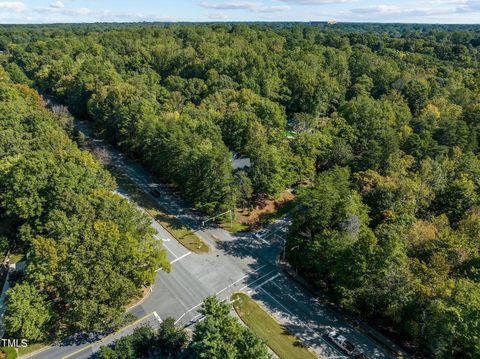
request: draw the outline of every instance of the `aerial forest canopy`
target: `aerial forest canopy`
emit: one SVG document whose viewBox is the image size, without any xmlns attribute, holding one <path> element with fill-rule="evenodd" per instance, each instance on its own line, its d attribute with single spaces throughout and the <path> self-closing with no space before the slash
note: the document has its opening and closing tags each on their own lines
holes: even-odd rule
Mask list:
<svg viewBox="0 0 480 359">
<path fill-rule="evenodd" d="M 374 318 L 425 355 L 441 358 L 480 358 L 480 37 L 479 26 L 364 25 L 344 24 L 329 26 L 293 24 L 115 25 L 5 26 L 0 31 L 0 50 L 4 50 L 2 65 L 12 82 L 33 84 L 67 106 L 74 115 L 90 120 L 99 132 L 166 182 L 174 184 L 199 210 L 213 214 L 266 197 L 274 197 L 288 187 L 299 186 L 298 202 L 285 253 L 290 262 L 311 282 L 329 291 L 343 306 L 368 319 Z M 38 253 L 49 252 L 47 233 L 64 211 L 85 211 L 101 220 L 92 235 L 97 237 L 109 224 L 104 208 L 111 179 L 95 166 L 75 187 L 77 192 L 69 195 L 83 197 L 74 207 L 48 212 L 53 202 L 29 195 L 13 210 L 14 196 L 2 195 L 1 207 L 25 221 L 41 218 L 41 237 L 30 241 Z M 15 124 L 8 127 L 11 134 L 2 138 L 10 159 L 2 161 L 1 173 L 12 172 L 2 185 L 9 186 L 32 165 L 41 173 L 48 154 L 37 154 L 23 158 L 16 153 L 32 149 L 18 138 L 33 136 Z M 231 156 L 250 157 L 252 167 L 246 171 L 232 171 Z M 56 181 L 53 186 L 42 178 L 43 193 L 59 194 L 66 181 Z M 68 140 L 48 141 L 34 150 L 52 152 Z M 101 189 L 91 190 L 91 175 L 104 180 L 95 182 Z M 50 295 L 53 288 L 47 284 L 39 288 Z M 85 222 L 79 221 L 74 230 L 81 231 Z M 21 116 L 13 112 L 9 121 Z M 23 234 L 36 238 L 26 229 Z M 60 161 L 57 154 L 50 161 Z"/>
<path fill-rule="evenodd" d="M 96 331 L 116 327 L 122 319 L 125 306 L 140 294 L 142 286 L 152 284 L 157 268 L 170 269 L 166 254 L 153 236 L 150 219 L 119 195 L 113 193 L 115 182 L 109 173 L 87 152 L 81 151 L 68 135 L 71 130 L 71 117 L 61 106 L 53 113 L 46 109 L 39 94 L 27 85 L 16 83 L 13 79 L 28 82 L 18 69 L 3 63 L 0 67 L 0 242 L 2 253 L 8 249 L 26 255 L 26 269 L 19 279 L 11 277 L 11 287 L 7 294 L 7 308 L 3 320 L 8 337 L 26 339 L 32 342 L 50 339 L 67 334 L 89 330 Z"/>
</svg>

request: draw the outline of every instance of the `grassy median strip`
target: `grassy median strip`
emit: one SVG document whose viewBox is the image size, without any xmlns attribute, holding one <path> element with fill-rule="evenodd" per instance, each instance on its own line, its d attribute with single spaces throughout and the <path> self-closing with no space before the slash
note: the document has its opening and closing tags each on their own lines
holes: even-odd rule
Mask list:
<svg viewBox="0 0 480 359">
<path fill-rule="evenodd" d="M 174 237 L 184 246 L 189 250 L 198 254 L 209 252 L 209 246 L 205 243 L 178 219 L 172 215 L 168 214 L 164 209 L 127 176 L 114 167 L 108 169 L 115 178 L 118 185 L 128 193 L 131 199 L 137 203 L 141 207 L 170 233 Z"/>
<path fill-rule="evenodd" d="M 246 325 L 254 332 L 282 359 L 316 359 L 317 357 L 300 343 L 297 338 L 290 333 L 279 323 L 260 307 L 257 303 L 244 293 L 236 293 L 231 296 L 234 308 L 239 316 Z"/>
<path fill-rule="evenodd" d="M 222 222 L 224 223 L 220 223 L 220 227 L 223 229 L 232 233 L 235 233 L 249 231 L 250 229 L 250 227 L 248 225 L 240 223 L 238 223 Z"/>
</svg>

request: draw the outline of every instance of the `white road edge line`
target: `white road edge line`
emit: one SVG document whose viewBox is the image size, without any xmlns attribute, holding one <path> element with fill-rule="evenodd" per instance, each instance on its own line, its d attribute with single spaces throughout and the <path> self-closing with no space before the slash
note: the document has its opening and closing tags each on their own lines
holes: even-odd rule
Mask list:
<svg viewBox="0 0 480 359">
<path fill-rule="evenodd" d="M 233 286 L 245 278 L 249 276 L 249 275 L 258 271 L 264 267 L 268 265 L 266 264 L 263 265 L 257 269 L 253 271 L 248 273 L 236 281 L 227 286 L 216 293 L 216 297 L 217 296 L 224 291 L 229 288 Z M 241 291 L 243 289 L 242 287 Z"/>
<path fill-rule="evenodd" d="M 258 268 L 251 272 L 256 272 L 268 265 L 269 264 L 266 264 L 262 265 L 262 266 Z"/>
<path fill-rule="evenodd" d="M 190 309 L 184 313 L 176 320 L 174 324 L 176 324 L 186 315 L 190 312 L 203 304 L 203 301 L 201 302 Z M 263 265 L 257 269 L 247 274 L 235 282 L 233 284 L 235 284 L 243 279 L 247 276 L 257 271 L 266 266 L 268 265 L 266 264 L 264 265 Z M 215 295 L 219 296 L 217 295 L 222 292 L 226 289 L 230 287 L 232 284 L 231 284 L 220 291 Z M 256 281 L 268 275 L 272 272 L 275 270 L 273 270 L 266 274 L 267 275 L 262 276 L 256 280 Z M 239 290 L 244 290 L 242 289 L 248 286 L 246 286 Z"/>
<path fill-rule="evenodd" d="M 269 242 L 265 240 L 261 237 L 259 239 L 266 244 L 271 244 Z"/>
<path fill-rule="evenodd" d="M 199 313 L 201 314 L 199 314 L 191 319 L 192 322 L 196 320 L 198 318 L 202 316 L 204 314 Z"/>
<path fill-rule="evenodd" d="M 249 283 L 240 289 L 240 291 L 242 291 L 246 288 L 250 286 L 254 283 L 264 278 L 269 275 L 277 269 L 275 269 L 271 271 L 264 275 L 263 275 L 255 280 L 253 282 Z"/>
<path fill-rule="evenodd" d="M 178 258 L 176 254 L 171 250 L 170 250 L 166 244 L 164 243 L 163 242 L 163 247 L 165 247 L 169 253 L 170 252 L 176 259 Z"/>
<path fill-rule="evenodd" d="M 262 288 L 258 288 L 261 290 L 276 302 L 291 316 L 293 317 L 293 314 L 283 305 L 276 299 L 270 294 Z"/>
<path fill-rule="evenodd" d="M 201 302 L 190 309 L 183 314 L 176 320 L 174 324 L 176 324 L 187 314 L 196 308 L 202 305 L 203 303 L 203 301 Z"/>
<path fill-rule="evenodd" d="M 245 278 L 249 276 L 249 274 L 246 274 L 246 275 L 242 277 L 236 281 L 227 286 L 216 293 L 216 297 L 217 296 L 224 291 L 229 288 L 233 286 Z"/>
<path fill-rule="evenodd" d="M 188 252 L 183 255 L 180 257 L 176 257 L 174 253 L 173 252 L 169 250 L 170 253 L 175 256 L 175 259 L 169 263 L 172 264 L 181 259 L 182 259 L 192 253 L 190 252 Z M 155 272 L 161 271 L 162 269 L 163 268 L 158 268 Z M 168 251 L 168 248 L 167 249 Z"/>
<path fill-rule="evenodd" d="M 298 302 L 298 300 L 290 294 L 287 294 L 287 296 L 288 296 L 293 300 L 297 302 Z"/>
<path fill-rule="evenodd" d="M 254 290 L 258 288 L 260 288 L 264 285 L 273 280 L 279 276 L 280 276 L 280 273 L 279 273 L 274 276 L 268 279 L 260 284 L 254 288 Z"/>
<path fill-rule="evenodd" d="M 188 252 L 183 255 L 177 258 L 171 262 L 171 264 L 175 263 L 175 262 L 180 260 L 191 254 L 193 252 Z"/>
</svg>

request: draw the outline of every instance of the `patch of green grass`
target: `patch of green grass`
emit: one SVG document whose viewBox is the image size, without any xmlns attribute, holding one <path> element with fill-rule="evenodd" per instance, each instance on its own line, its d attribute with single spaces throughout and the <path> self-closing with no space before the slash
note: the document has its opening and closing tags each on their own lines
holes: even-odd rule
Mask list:
<svg viewBox="0 0 480 359">
<path fill-rule="evenodd" d="M 282 359 L 313 359 L 317 358 L 314 354 L 302 345 L 295 336 L 290 333 L 279 323 L 273 318 L 254 301 L 250 297 L 243 293 L 234 293 L 231 298 L 235 310 L 244 323 L 255 333 Z"/>
<path fill-rule="evenodd" d="M 248 231 L 251 229 L 250 226 L 246 225 L 247 224 L 235 223 L 225 222 L 220 224 L 220 227 L 232 233 L 243 232 Z"/>
<path fill-rule="evenodd" d="M 6 354 L 6 359 L 16 359 L 17 357 L 17 353 L 15 348 L 11 347 L 0 347 L 0 353 Z"/>
<path fill-rule="evenodd" d="M 45 343 L 36 343 L 34 344 L 29 344 L 29 345 L 25 347 L 21 347 L 17 349 L 18 351 L 18 356 L 24 356 L 31 353 L 41 349 L 49 345 Z M 7 358 L 9 359 L 8 355 Z"/>
<path fill-rule="evenodd" d="M 15 253 L 10 255 L 10 264 L 14 264 L 22 261 L 23 259 L 24 261 L 24 254 L 22 253 Z"/>
<path fill-rule="evenodd" d="M 118 185 L 129 194 L 130 198 L 141 207 L 176 239 L 189 250 L 198 254 L 209 252 L 209 246 L 204 242 L 179 220 L 175 217 L 167 213 L 160 205 L 141 189 L 129 178 L 115 168 L 109 168 L 110 172 L 114 175 Z"/>
</svg>

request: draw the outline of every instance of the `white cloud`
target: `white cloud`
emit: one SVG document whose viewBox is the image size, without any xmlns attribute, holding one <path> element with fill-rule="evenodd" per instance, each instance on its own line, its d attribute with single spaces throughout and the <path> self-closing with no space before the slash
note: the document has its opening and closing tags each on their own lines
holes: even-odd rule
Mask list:
<svg viewBox="0 0 480 359">
<path fill-rule="evenodd" d="M 301 5 L 322 5 L 335 4 L 353 2 L 357 0 L 282 0 L 280 1 Z"/>
<path fill-rule="evenodd" d="M 261 5 L 261 3 L 249 2 L 240 2 L 232 1 L 234 2 L 220 3 L 202 3 L 201 6 L 205 8 L 220 10 L 250 10 L 257 7 Z"/>
<path fill-rule="evenodd" d="M 62 1 L 57 1 L 53 3 L 49 6 L 52 8 L 61 9 L 63 9 L 65 6 Z"/>
<path fill-rule="evenodd" d="M 67 8 L 61 1 L 57 1 L 46 7 L 35 8 L 34 11 L 41 14 L 57 14 L 71 16 L 75 16 L 88 15 L 92 13 L 92 10 L 86 7 L 72 8 Z"/>
<path fill-rule="evenodd" d="M 233 2 L 215 3 L 201 3 L 200 6 L 210 9 L 219 10 L 245 10 L 253 12 L 271 13 L 285 11 L 290 9 L 290 6 L 286 5 L 282 5 L 270 6 L 264 4 L 260 2 L 245 2 L 231 1 Z"/>
<path fill-rule="evenodd" d="M 451 5 L 464 4 L 469 1 L 467 0 L 424 0 L 420 3 L 422 4 L 439 5 Z"/>
<path fill-rule="evenodd" d="M 462 12 L 480 12 L 480 0 L 470 0 L 466 1 L 461 5 L 457 7 L 457 11 Z"/>
<path fill-rule="evenodd" d="M 63 13 L 67 15 L 73 16 L 80 15 L 87 15 L 92 13 L 93 12 L 91 9 L 84 7 L 80 7 L 82 8 L 71 8 L 63 9 L 62 12 Z"/>
<path fill-rule="evenodd" d="M 261 7 L 258 9 L 256 11 L 268 13 L 279 12 L 290 10 L 290 6 L 286 5 L 279 5 L 275 6 L 271 6 Z"/>
<path fill-rule="evenodd" d="M 389 0 L 385 0 L 385 3 L 369 1 L 372 6 L 363 5 L 365 0 L 277 0 L 273 1 L 261 0 L 196 0 L 196 5 L 207 9 L 204 14 L 198 13 L 189 18 L 174 14 L 156 15 L 152 12 L 142 13 L 140 7 L 136 8 L 132 11 L 121 11 L 81 7 L 80 3 L 68 0 L 49 0 L 50 5 L 34 7 L 25 4 L 25 0 L 15 1 L 0 1 L 0 23 L 90 22 L 95 21 L 113 22 L 118 21 L 192 21 L 209 19 L 215 20 L 246 19 L 267 19 L 281 21 L 325 19 L 336 19 L 340 21 L 416 22 L 454 23 L 478 23 L 480 18 L 480 0 L 405 0 L 393 3 Z M 351 3 L 355 5 L 344 6 L 334 9 L 334 4 Z M 159 12 L 163 6 L 158 5 Z M 293 8 L 295 12 L 287 11 Z"/>
<path fill-rule="evenodd" d="M 169 16 L 131 12 L 118 12 L 106 9 L 102 10 L 94 10 L 87 7 L 67 7 L 58 0 L 45 7 L 29 8 L 25 8 L 25 11 L 17 13 L 11 12 L 7 13 L 0 11 L 0 19 L 0 23 L 33 23 L 78 22 L 91 22 L 95 21 L 104 22 L 114 22 L 119 21 L 123 22 L 162 21 L 179 21 L 180 19 Z M 0 10 L 4 7 L 2 2 L 0 2 Z"/>
<path fill-rule="evenodd" d="M 224 20 L 228 19 L 228 16 L 226 14 L 222 13 L 209 13 L 205 15 L 207 16 L 206 17 L 212 20 Z"/>
<path fill-rule="evenodd" d="M 108 22 L 115 21 L 138 21 L 175 21 L 179 19 L 177 19 L 167 15 L 147 15 L 142 13 L 122 12 L 117 12 L 109 10 L 93 11 L 89 11 L 88 16 L 95 19 L 95 21 L 104 21 Z"/>
<path fill-rule="evenodd" d="M 471 19 L 475 17 L 474 13 L 480 12 L 480 0 L 427 0 L 401 5 L 389 5 L 383 4 L 358 8 L 355 8 L 337 13 L 339 18 L 357 21 L 408 22 L 412 21 L 419 22 L 451 23 L 454 22 L 471 22 Z"/>
<path fill-rule="evenodd" d="M 351 10 L 352 12 L 357 14 L 378 15 L 384 15 L 388 16 L 393 15 L 403 15 L 416 16 L 437 14 L 441 14 L 449 12 L 451 10 L 444 8 L 437 8 L 439 7 L 431 8 L 427 7 L 419 8 L 408 8 L 404 6 L 402 7 L 394 5 L 380 5 L 362 8 L 356 8 Z"/>
<path fill-rule="evenodd" d="M 0 2 L 0 9 L 6 10 L 12 12 L 21 13 L 19 12 L 24 12 L 27 10 L 27 6 L 22 2 Z"/>
</svg>

